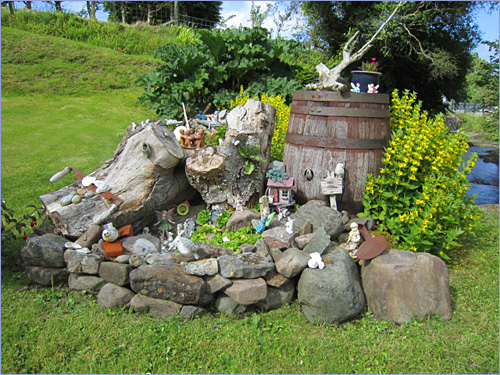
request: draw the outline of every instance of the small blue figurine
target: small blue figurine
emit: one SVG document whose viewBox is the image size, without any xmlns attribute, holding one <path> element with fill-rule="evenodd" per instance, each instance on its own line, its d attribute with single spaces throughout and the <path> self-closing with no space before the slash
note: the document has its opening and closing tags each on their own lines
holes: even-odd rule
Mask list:
<svg viewBox="0 0 500 375">
<path fill-rule="evenodd" d="M 275 214 L 275 212 L 274 212 L 269 215 L 268 214 L 268 209 L 264 209 L 262 216 L 261 216 L 259 224 L 253 229 L 255 229 L 257 233 L 262 234 L 266 227 L 268 227 L 272 220 Z"/>
<path fill-rule="evenodd" d="M 358 83 L 357 82 L 355 86 L 355 84 L 351 82 L 351 92 L 361 93 L 360 92 L 360 84 Z"/>
<path fill-rule="evenodd" d="M 206 120 L 208 119 L 206 115 L 202 114 L 202 111 L 200 110 L 197 115 L 197 118 L 200 120 Z"/>
</svg>

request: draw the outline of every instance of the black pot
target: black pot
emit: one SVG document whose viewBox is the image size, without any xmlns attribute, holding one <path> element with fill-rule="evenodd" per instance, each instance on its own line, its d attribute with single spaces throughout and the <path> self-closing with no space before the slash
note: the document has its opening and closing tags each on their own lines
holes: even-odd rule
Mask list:
<svg viewBox="0 0 500 375">
<path fill-rule="evenodd" d="M 361 71 L 352 71 L 352 82 L 355 86 L 358 82 L 360 85 L 360 92 L 365 93 L 368 91 L 368 85 L 370 84 L 379 85 L 381 73 L 377 72 Z"/>
</svg>

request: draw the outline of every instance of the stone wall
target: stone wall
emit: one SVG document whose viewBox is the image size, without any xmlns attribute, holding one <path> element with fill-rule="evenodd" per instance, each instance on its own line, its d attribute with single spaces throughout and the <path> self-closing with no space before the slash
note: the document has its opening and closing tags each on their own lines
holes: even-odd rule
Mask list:
<svg viewBox="0 0 500 375">
<path fill-rule="evenodd" d="M 440 259 L 428 254 L 410 254 L 397 250 L 389 250 L 361 266 L 352 260 L 345 249 L 337 242 L 341 233 L 350 226 L 343 222 L 339 212 L 328 207 L 312 203 L 299 208 L 291 217 L 294 222 L 293 230 L 288 232 L 284 224 L 288 220 L 274 220 L 255 245 L 242 245 L 242 253 L 236 253 L 219 246 L 195 242 L 196 252 L 186 255 L 162 249 L 157 238 L 148 234 L 129 237 L 123 242 L 124 255 L 112 258 L 105 257 L 102 245 L 95 243 L 84 249 L 71 249 L 63 237 L 52 234 L 31 235 L 20 251 L 20 261 L 32 281 L 45 285 L 67 282 L 71 289 L 88 291 L 96 295 L 98 303 L 107 308 L 131 307 L 136 311 L 158 317 L 181 315 L 187 319 L 211 311 L 232 314 L 261 309 L 268 310 L 277 309 L 297 298 L 307 319 L 312 322 L 325 323 L 341 322 L 358 316 L 367 306 L 376 313 L 376 317 L 383 320 L 406 321 L 415 316 L 422 319 L 431 314 L 440 313 L 442 319 L 451 319 L 451 313 L 447 268 Z M 255 217 L 244 212 L 235 211 L 228 225 L 246 225 L 245 221 Z M 309 268 L 312 253 L 320 253 L 325 268 Z M 400 272 L 402 263 L 408 265 L 404 273 Z M 422 300 L 426 304 L 425 308 L 416 308 Z M 421 277 L 427 278 L 425 283 L 420 282 Z"/>
</svg>

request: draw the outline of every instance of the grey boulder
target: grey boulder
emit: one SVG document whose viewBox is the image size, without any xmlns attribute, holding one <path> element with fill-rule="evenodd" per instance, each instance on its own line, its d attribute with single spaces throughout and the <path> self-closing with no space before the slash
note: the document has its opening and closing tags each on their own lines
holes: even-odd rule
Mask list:
<svg viewBox="0 0 500 375">
<path fill-rule="evenodd" d="M 326 323 L 342 322 L 355 317 L 362 311 L 365 305 L 365 297 L 362 288 L 357 267 L 346 251 L 338 250 L 325 257 L 324 260 L 326 265 L 324 269 L 314 268 L 307 268 L 302 273 L 297 286 L 298 296 L 298 300 L 307 319 L 312 322 L 316 322 L 321 324 Z"/>
</svg>

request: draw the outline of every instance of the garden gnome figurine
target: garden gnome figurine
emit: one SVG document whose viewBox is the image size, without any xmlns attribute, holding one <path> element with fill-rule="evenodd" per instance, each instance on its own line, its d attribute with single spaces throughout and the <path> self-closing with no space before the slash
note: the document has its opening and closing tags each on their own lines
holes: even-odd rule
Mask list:
<svg viewBox="0 0 500 375">
<path fill-rule="evenodd" d="M 347 242 L 345 245 L 345 247 L 351 257 L 351 258 L 356 259 L 357 257 L 357 250 L 361 242 L 361 236 L 358 228 L 358 224 L 354 222 L 350 224 L 351 229 L 348 236 Z"/>
</svg>

